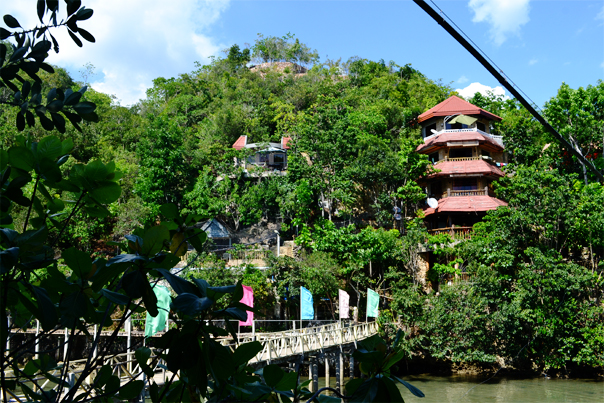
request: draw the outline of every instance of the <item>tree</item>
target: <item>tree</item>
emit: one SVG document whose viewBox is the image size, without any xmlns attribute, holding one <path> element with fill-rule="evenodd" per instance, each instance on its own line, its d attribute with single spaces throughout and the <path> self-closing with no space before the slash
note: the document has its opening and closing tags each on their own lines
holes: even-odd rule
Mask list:
<svg viewBox="0 0 604 403">
<path fill-rule="evenodd" d="M 571 89 L 567 84 L 563 83 L 556 96 L 546 103 L 544 113 L 550 123 L 562 136 L 566 138 L 577 151 L 595 163 L 598 169 L 604 169 L 604 159 L 602 139 L 602 134 L 604 130 L 604 82 L 600 79 L 597 86 L 589 86 L 585 89 L 581 87 L 576 90 Z M 579 161 L 585 185 L 589 183 L 589 176 L 583 163 Z M 567 161 L 571 157 L 565 154 Z"/>
<path fill-rule="evenodd" d="M 183 147 L 183 134 L 179 127 L 164 117 L 158 117 L 153 119 L 144 136 L 136 149 L 140 160 L 140 167 L 139 176 L 135 185 L 135 192 L 146 202 L 158 206 L 167 202 L 180 204 L 183 192 L 189 187 L 190 167 L 187 162 Z"/>
</svg>

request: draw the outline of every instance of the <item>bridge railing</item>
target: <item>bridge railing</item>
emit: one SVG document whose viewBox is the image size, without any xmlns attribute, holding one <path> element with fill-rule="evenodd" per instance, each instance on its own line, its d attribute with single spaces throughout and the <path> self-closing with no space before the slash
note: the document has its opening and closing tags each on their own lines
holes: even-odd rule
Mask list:
<svg viewBox="0 0 604 403">
<path fill-rule="evenodd" d="M 263 348 L 249 363 L 269 362 L 294 355 L 298 355 L 310 352 L 345 344 L 355 343 L 377 333 L 377 322 L 369 322 L 350 326 L 343 326 L 339 323 L 337 323 L 314 327 L 266 334 L 244 335 L 239 340 L 240 343 L 253 341 L 257 341 L 262 344 Z M 234 350 L 236 347 L 231 340 L 224 339 L 223 344 L 229 346 Z"/>
</svg>

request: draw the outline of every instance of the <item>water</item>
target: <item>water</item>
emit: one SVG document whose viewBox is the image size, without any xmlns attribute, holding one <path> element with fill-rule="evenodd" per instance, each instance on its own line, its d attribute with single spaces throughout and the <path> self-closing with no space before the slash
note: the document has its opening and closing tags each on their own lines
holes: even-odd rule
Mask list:
<svg viewBox="0 0 604 403">
<path fill-rule="evenodd" d="M 406 403 L 440 403 L 473 402 L 540 403 L 544 402 L 559 403 L 592 403 L 604 403 L 604 381 L 584 379 L 553 379 L 535 378 L 525 379 L 497 377 L 484 384 L 479 385 L 485 378 L 466 376 L 437 376 L 421 375 L 402 377 L 407 381 L 417 387 L 425 393 L 426 398 L 419 398 L 411 394 L 404 386 L 400 385 L 401 394 Z M 331 378 L 331 386 L 335 388 L 335 379 Z M 324 384 L 324 378 L 319 382 Z M 477 387 L 469 391 L 473 386 Z"/>
</svg>

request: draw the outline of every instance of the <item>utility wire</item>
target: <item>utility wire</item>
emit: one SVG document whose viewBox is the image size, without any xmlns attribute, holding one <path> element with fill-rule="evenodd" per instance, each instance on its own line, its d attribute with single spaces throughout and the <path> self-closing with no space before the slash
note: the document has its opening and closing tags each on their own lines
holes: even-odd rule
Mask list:
<svg viewBox="0 0 604 403">
<path fill-rule="evenodd" d="M 453 23 L 457 29 L 452 26 L 447 20 L 452 21 L 432 0 L 430 0 L 440 12 L 440 14 L 423 0 L 412 0 L 429 15 L 440 25 L 489 71 L 540 123 L 548 131 L 572 154 L 597 177 L 599 181 L 604 182 L 604 175 L 595 168 L 592 163 L 585 158 L 580 151 L 574 148 L 561 134 L 556 131 L 536 109 L 533 101 L 524 94 L 512 80 L 507 77 L 500 68 L 477 47 L 457 25 Z"/>
</svg>

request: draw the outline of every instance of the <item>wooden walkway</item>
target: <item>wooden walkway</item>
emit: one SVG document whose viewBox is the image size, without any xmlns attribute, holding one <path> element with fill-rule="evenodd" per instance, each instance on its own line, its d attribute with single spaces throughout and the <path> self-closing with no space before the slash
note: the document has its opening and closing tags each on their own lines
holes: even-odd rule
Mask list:
<svg viewBox="0 0 604 403">
<path fill-rule="evenodd" d="M 228 346 L 234 351 L 238 344 L 254 341 L 260 342 L 263 348 L 256 356 L 249 361 L 249 365 L 260 366 L 287 361 L 291 361 L 296 357 L 310 356 L 327 350 L 334 349 L 341 351 L 352 346 L 356 347 L 356 343 L 377 333 L 378 329 L 376 321 L 348 326 L 343 326 L 339 323 L 273 333 L 239 334 L 239 339 L 235 344 L 232 338 L 222 340 L 221 344 Z M 146 378 L 136 360 L 133 351 L 109 357 L 103 364 L 111 366 L 113 375 L 118 375 L 122 384 L 135 380 L 144 380 L 147 388 L 151 385 L 150 379 Z M 68 378 L 68 387 L 62 387 L 64 394 L 73 386 L 79 378 L 83 367 L 88 359 L 69 361 Z M 153 383 L 160 385 L 164 384 L 166 380 L 172 378 L 174 374 L 165 369 L 165 363 L 158 359 L 154 372 Z M 81 392 L 92 388 L 93 375 L 82 381 Z M 40 377 L 35 380 L 42 383 L 41 388 L 46 390 L 53 388 L 46 379 Z M 25 397 L 10 393 L 12 402 L 23 402 L 28 401 Z M 52 376 L 60 376 L 59 370 L 55 370 Z M 152 354 L 150 361 L 157 357 Z"/>
</svg>

